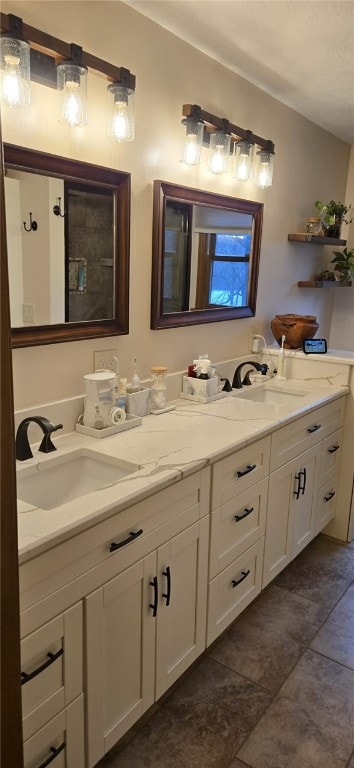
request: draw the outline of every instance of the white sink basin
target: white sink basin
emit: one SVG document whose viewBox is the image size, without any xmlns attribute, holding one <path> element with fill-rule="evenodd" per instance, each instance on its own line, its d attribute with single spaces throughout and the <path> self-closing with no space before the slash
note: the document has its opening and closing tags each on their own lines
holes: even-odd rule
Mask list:
<svg viewBox="0 0 354 768">
<path fill-rule="evenodd" d="M 109 457 L 89 449 L 80 449 L 61 456 L 52 456 L 44 461 L 40 462 L 35 466 L 19 468 L 17 472 L 17 498 L 39 508 L 48 510 L 78 498 L 90 492 L 95 491 L 114 483 L 139 470 L 139 466 L 123 460 Z"/>
<path fill-rule="evenodd" d="M 239 397 L 248 401 L 281 405 L 282 404 L 300 403 L 303 397 L 309 394 L 308 391 L 268 384 L 264 384 L 252 389 L 252 385 L 232 393 L 235 397 Z"/>
</svg>

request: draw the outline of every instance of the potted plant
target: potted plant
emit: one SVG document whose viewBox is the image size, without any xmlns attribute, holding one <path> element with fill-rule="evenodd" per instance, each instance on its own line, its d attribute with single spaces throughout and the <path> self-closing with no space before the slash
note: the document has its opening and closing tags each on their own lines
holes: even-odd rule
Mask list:
<svg viewBox="0 0 354 768">
<path fill-rule="evenodd" d="M 334 257 L 331 262 L 331 264 L 334 264 L 335 272 L 335 278 L 337 281 L 348 282 L 350 281 L 352 275 L 352 271 L 354 267 L 354 250 L 345 248 L 344 247 L 343 251 L 333 251 Z"/>
<path fill-rule="evenodd" d="M 343 203 L 332 200 L 327 204 L 325 204 L 320 201 L 315 201 L 315 207 L 321 218 L 326 229 L 326 236 L 336 238 L 340 238 L 340 231 L 342 223 L 350 224 L 352 222 L 352 218 L 347 215 L 351 208 L 351 203 L 348 206 Z"/>
</svg>

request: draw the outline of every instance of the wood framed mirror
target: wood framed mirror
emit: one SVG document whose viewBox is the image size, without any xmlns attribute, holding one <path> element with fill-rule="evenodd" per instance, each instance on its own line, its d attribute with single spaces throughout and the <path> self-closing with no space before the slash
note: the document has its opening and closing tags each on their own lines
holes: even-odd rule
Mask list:
<svg viewBox="0 0 354 768">
<path fill-rule="evenodd" d="M 263 204 L 181 186 L 157 180 L 154 183 L 153 214 L 153 240 L 151 306 L 151 329 L 161 329 L 255 316 L 263 215 Z"/>
<path fill-rule="evenodd" d="M 111 169 L 40 152 L 4 143 L 5 189 L 11 319 L 13 348 L 124 334 L 129 333 L 129 247 L 130 225 L 130 174 Z"/>
</svg>

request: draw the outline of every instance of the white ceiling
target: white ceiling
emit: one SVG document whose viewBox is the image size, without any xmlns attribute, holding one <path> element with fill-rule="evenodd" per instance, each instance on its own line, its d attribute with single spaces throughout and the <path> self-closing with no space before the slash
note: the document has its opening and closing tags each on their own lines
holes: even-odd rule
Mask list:
<svg viewBox="0 0 354 768">
<path fill-rule="evenodd" d="M 354 145 L 354 0 L 123 0 L 130 6 L 224 65 L 343 140 Z"/>
</svg>

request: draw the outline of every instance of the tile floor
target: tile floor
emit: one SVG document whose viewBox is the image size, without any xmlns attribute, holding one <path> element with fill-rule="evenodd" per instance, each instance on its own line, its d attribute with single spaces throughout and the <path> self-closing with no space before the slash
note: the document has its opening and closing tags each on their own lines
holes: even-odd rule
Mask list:
<svg viewBox="0 0 354 768">
<path fill-rule="evenodd" d="M 100 768 L 354 768 L 354 542 L 344 545 L 319 535 L 248 608 L 166 696 L 122 740 L 99 764 Z"/>
</svg>

